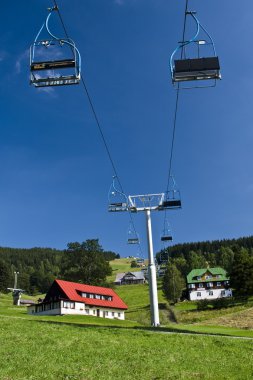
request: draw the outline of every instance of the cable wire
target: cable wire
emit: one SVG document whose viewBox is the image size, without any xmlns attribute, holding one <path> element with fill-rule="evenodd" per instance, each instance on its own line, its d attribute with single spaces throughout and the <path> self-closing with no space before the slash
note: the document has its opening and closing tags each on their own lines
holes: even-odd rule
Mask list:
<svg viewBox="0 0 253 380">
<path fill-rule="evenodd" d="M 173 154 L 174 152 L 175 135 L 177 123 L 178 107 L 179 103 L 180 83 L 177 83 L 176 96 L 175 110 L 174 112 L 173 127 L 172 138 L 170 154 L 169 163 L 168 179 L 167 182 L 166 193 L 168 193 L 172 169 Z M 182 39 L 183 43 L 185 39 L 186 27 L 186 21 L 187 17 L 188 7 L 189 0 L 186 0 L 184 16 L 184 20 L 182 36 Z M 165 210 L 164 221 L 164 229 L 165 227 L 166 220 L 167 214 L 167 210 Z M 181 60 L 183 57 L 184 52 L 182 48 L 181 55 Z"/>
<path fill-rule="evenodd" d="M 124 193 L 123 187 L 117 172 L 116 167 L 109 149 L 109 147 L 102 129 L 98 116 L 96 111 L 90 94 L 83 75 L 81 73 L 81 81 L 83 85 L 89 104 L 93 114 L 95 120 L 99 131 L 108 157 L 112 167 L 114 175 L 117 179 L 120 187 L 121 192 Z M 54 6 L 58 14 L 64 31 L 67 38 L 69 39 L 69 36 L 63 19 L 56 0 L 53 0 Z M 131 220 L 135 234 L 137 235 L 137 232 L 134 223 L 132 214 L 129 210 L 130 221 Z M 139 242 L 139 247 L 141 254 L 142 256 L 143 254 L 142 248 Z"/>
</svg>

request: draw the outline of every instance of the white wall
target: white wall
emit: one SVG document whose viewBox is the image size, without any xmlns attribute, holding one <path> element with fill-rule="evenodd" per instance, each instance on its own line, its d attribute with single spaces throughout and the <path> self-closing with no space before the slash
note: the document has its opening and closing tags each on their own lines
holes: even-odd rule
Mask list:
<svg viewBox="0 0 253 380">
<path fill-rule="evenodd" d="M 199 290 L 195 290 L 190 292 L 190 300 L 194 300 L 194 301 L 198 300 L 207 299 L 215 299 L 220 298 L 231 297 L 232 295 L 232 290 L 230 289 L 214 289 L 210 288 L 210 290 L 208 290 L 200 288 Z M 213 291 L 213 295 L 209 295 L 209 291 Z M 201 293 L 201 296 L 197 296 L 198 291 L 199 292 Z M 220 292 L 225 291 L 225 295 L 220 294 L 222 293 Z"/>
<path fill-rule="evenodd" d="M 75 308 L 73 309 L 70 307 L 63 307 L 64 305 L 64 301 L 61 301 L 61 306 L 60 308 L 42 311 L 35 313 L 35 305 L 34 305 L 27 307 L 27 310 L 28 314 L 33 315 L 87 315 L 97 317 L 97 310 L 99 310 L 99 317 L 103 318 L 124 320 L 125 319 L 125 315 L 124 310 L 114 309 L 109 309 L 98 307 L 89 307 L 89 306 L 82 303 L 75 302 Z"/>
</svg>

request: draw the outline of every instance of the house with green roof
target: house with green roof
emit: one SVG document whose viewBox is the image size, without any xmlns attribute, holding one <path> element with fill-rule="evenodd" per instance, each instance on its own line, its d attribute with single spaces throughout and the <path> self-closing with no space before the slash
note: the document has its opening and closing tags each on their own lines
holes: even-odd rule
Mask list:
<svg viewBox="0 0 253 380">
<path fill-rule="evenodd" d="M 225 270 L 219 267 L 213 268 L 209 268 L 197 269 L 193 269 L 187 276 L 187 285 L 189 297 L 190 300 L 213 299 L 228 297 L 232 297 L 232 291 L 230 287 L 229 278 Z"/>
</svg>

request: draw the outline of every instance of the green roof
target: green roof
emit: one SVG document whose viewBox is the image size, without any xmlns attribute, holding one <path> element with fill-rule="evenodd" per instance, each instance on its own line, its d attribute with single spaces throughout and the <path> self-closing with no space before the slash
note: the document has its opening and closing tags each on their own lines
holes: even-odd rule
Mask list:
<svg viewBox="0 0 253 380">
<path fill-rule="evenodd" d="M 212 276 L 215 276 L 220 275 L 220 277 L 214 279 L 216 280 L 223 281 L 229 280 L 229 278 L 227 276 L 226 272 L 223 268 L 219 267 L 215 267 L 217 268 L 209 268 L 193 269 L 187 276 L 187 283 L 192 283 L 209 282 L 214 280 L 213 278 L 202 280 L 197 280 L 197 277 L 202 277 L 205 273 L 209 272 Z"/>
</svg>

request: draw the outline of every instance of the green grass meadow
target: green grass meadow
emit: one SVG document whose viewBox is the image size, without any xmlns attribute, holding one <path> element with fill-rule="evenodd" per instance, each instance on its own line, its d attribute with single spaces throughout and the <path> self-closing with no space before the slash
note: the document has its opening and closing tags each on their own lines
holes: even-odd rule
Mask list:
<svg viewBox="0 0 253 380">
<path fill-rule="evenodd" d="M 195 303 L 185 302 L 172 306 L 168 305 L 162 294 L 161 283 L 158 281 L 158 292 L 161 326 L 153 330 L 150 326 L 149 293 L 148 285 L 119 286 L 114 289 L 129 306 L 125 321 L 104 319 L 90 316 L 32 316 L 27 314 L 26 307 L 13 307 L 11 295 L 0 295 L 0 380 L 98 380 L 132 379 L 144 378 L 148 380 L 194 380 L 198 379 L 213 380 L 244 380 L 253 379 L 253 328 L 240 328 L 231 324 L 234 313 L 240 320 L 240 313 L 251 313 L 253 300 L 229 309 L 208 312 L 197 311 Z M 115 271 L 124 272 L 123 265 L 129 271 L 129 264 L 122 260 L 115 264 Z M 170 316 L 172 312 L 180 323 L 172 323 Z M 221 324 L 214 322 L 223 317 Z"/>
</svg>

